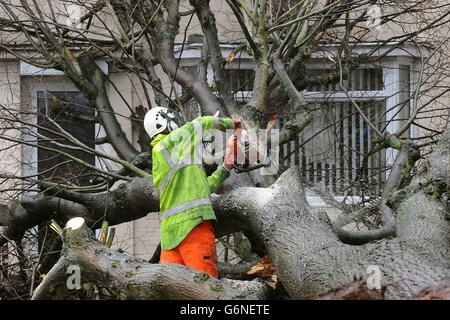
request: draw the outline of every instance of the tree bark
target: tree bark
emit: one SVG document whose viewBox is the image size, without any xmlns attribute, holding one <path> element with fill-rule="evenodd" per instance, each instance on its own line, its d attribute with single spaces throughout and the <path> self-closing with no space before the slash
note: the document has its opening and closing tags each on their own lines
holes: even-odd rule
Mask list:
<svg viewBox="0 0 450 320">
<path fill-rule="evenodd" d="M 256 299 L 263 299 L 268 297 L 270 289 L 263 281 L 237 281 L 226 279 L 221 280 L 211 277 L 204 273 L 177 264 L 151 264 L 110 249 L 98 242 L 89 228 L 84 224 L 77 228 L 71 228 L 71 219 L 64 230 L 64 247 L 61 258 L 36 289 L 33 295 L 33 299 L 50 299 L 52 290 L 58 286 L 64 286 L 67 280 L 66 270 L 69 266 L 74 265 L 79 266 L 83 284 L 89 282 L 109 292 L 111 298 L 122 299 Z"/>
<path fill-rule="evenodd" d="M 385 290 L 385 298 L 412 298 L 426 288 L 440 286 L 450 275 L 449 263 L 450 251 L 450 228 L 448 220 L 449 212 L 440 186 L 447 181 L 445 175 L 441 174 L 436 178 L 427 174 L 416 177 L 411 184 L 392 195 L 388 201 L 395 213 L 396 238 L 385 239 L 359 246 L 344 244 L 339 240 L 327 215 L 317 210 L 312 210 L 308 207 L 298 166 L 288 170 L 269 188 L 242 187 L 233 190 L 224 195 L 212 195 L 212 203 L 217 216 L 217 236 L 243 231 L 251 242 L 253 251 L 262 256 L 266 254 L 271 258 L 279 279 L 292 299 L 317 298 L 324 293 L 352 282 L 356 275 L 367 274 L 369 266 L 374 266 L 381 271 L 381 285 Z M 152 211 L 157 211 L 158 199 L 149 179 L 136 179 L 130 183 L 126 183 L 109 194 L 79 196 L 77 206 L 62 202 L 71 214 L 81 212 L 88 219 L 95 220 L 101 212 L 111 224 L 128 221 Z M 176 278 L 189 282 L 189 278 L 184 279 L 182 274 L 192 275 L 188 269 L 177 268 L 169 275 L 160 275 L 165 269 L 158 265 L 150 266 L 135 259 L 125 258 L 111 250 L 101 247 L 89 235 L 83 243 L 75 242 L 75 247 L 66 234 L 62 261 L 66 259 L 79 260 L 86 265 L 87 270 L 95 269 L 93 281 L 102 273 L 112 272 L 105 265 L 111 265 L 114 259 L 125 264 L 122 271 L 126 272 L 139 265 L 150 274 L 156 274 L 168 287 L 177 285 Z M 22 208 L 16 218 L 28 227 L 32 224 L 28 219 L 40 220 Z M 49 208 L 58 204 L 52 197 L 50 202 L 34 202 L 32 208 Z M 441 154 L 449 150 L 445 138 L 434 151 Z M 155 277 L 149 276 L 146 280 L 152 288 L 159 292 L 153 283 Z M 213 296 L 194 291 L 196 298 L 209 298 Z M 126 279 L 120 276 L 116 286 L 127 285 Z M 147 297 L 163 297 L 157 293 L 146 292 Z M 447 167 L 446 160 L 433 165 Z M 140 294 L 129 293 L 135 298 Z M 441 172 L 446 172 L 441 168 L 435 168 Z M 233 295 L 227 292 L 223 297 Z M 1 222 L 5 224 L 4 215 Z M 177 274 L 174 279 L 171 274 Z"/>
<path fill-rule="evenodd" d="M 292 298 L 314 298 L 325 292 L 353 281 L 354 274 L 366 274 L 368 266 L 378 266 L 382 274 L 381 284 L 386 288 L 386 298 L 411 297 L 426 287 L 440 284 L 449 274 L 449 269 L 443 261 L 432 257 L 434 253 L 428 249 L 419 247 L 415 241 L 401 237 L 390 240 L 384 240 L 360 246 L 347 245 L 340 242 L 327 216 L 315 212 L 308 208 L 300 179 L 301 175 L 297 167 L 286 171 L 271 188 L 248 188 L 236 190 L 219 199 L 218 205 L 223 227 L 228 227 L 227 232 L 233 229 L 230 221 L 239 221 L 240 227 L 251 233 L 250 240 L 259 247 L 264 248 L 272 260 L 283 285 Z M 435 228 L 429 231 L 421 229 L 417 222 L 400 218 L 401 228 L 410 228 L 410 233 L 423 232 L 423 237 L 434 238 L 445 238 L 448 234 L 444 228 Z M 449 241 L 445 246 L 442 240 L 440 252 L 449 252 Z"/>
<path fill-rule="evenodd" d="M 279 278 L 287 292 L 293 299 L 315 298 L 323 293 L 351 282 L 356 274 L 366 274 L 368 266 L 377 266 L 382 273 L 381 285 L 386 288 L 385 294 L 386 298 L 410 298 L 429 286 L 437 286 L 450 275 L 449 269 L 444 260 L 435 257 L 436 252 L 448 253 L 448 242 L 442 241 L 436 244 L 434 239 L 445 238 L 448 234 L 446 229 L 423 230 L 416 220 L 403 217 L 401 212 L 409 213 L 405 203 L 405 210 L 400 210 L 396 221 L 401 225 L 398 239 L 384 240 L 360 246 L 354 246 L 341 243 L 336 235 L 327 216 L 309 208 L 305 198 L 298 168 L 292 168 L 285 172 L 274 185 L 268 188 L 239 188 L 223 196 L 214 197 L 213 202 L 218 218 L 218 235 L 244 230 L 251 241 L 254 250 L 261 254 L 265 252 L 270 256 Z M 109 249 L 101 247 L 90 239 L 73 246 L 66 236 L 63 257 L 72 261 L 79 261 L 86 270 L 96 270 L 92 279 L 99 279 L 99 272 L 110 273 L 112 261 L 119 261 L 124 273 L 139 265 L 138 269 L 146 272 L 159 274 L 165 270 L 170 270 L 169 275 L 158 276 L 167 287 L 178 286 L 174 279 L 182 279 L 190 284 L 192 273 L 188 269 L 180 267 L 166 269 L 158 265 L 150 265 L 121 255 Z M 170 295 L 161 295 L 143 289 L 129 294 L 133 297 L 174 297 Z M 420 247 L 415 241 L 402 234 L 421 234 L 429 240 L 427 247 Z M 153 283 L 153 276 L 143 277 L 147 286 L 159 292 Z M 117 286 L 126 286 L 128 281 L 121 275 L 115 282 Z M 194 297 L 211 299 L 211 295 L 200 293 L 193 289 Z M 82 248 L 82 250 L 72 250 L 71 247 Z M 440 215 L 443 211 L 436 210 L 436 215 Z M 411 197 L 406 198 L 405 202 L 412 201 Z M 130 264 L 125 263 L 129 258 Z"/>
</svg>

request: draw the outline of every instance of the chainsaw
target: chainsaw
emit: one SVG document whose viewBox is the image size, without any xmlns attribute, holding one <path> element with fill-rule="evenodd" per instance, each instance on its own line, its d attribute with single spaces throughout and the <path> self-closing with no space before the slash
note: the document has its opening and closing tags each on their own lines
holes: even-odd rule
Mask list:
<svg viewBox="0 0 450 320">
<path fill-rule="evenodd" d="M 233 167 L 236 173 L 241 173 L 248 172 L 262 168 L 270 166 L 271 163 L 270 158 L 263 156 L 270 161 L 262 161 L 261 156 L 263 153 L 260 149 L 255 135 L 251 135 L 247 134 L 246 130 L 242 130 L 241 125 L 241 121 L 235 118 L 233 121 L 234 126 L 233 133 L 233 148 L 234 160 Z M 238 155 L 241 155 L 241 160 L 243 157 L 244 163 L 239 163 L 238 159 Z M 271 127 L 268 131 L 270 132 Z"/>
</svg>

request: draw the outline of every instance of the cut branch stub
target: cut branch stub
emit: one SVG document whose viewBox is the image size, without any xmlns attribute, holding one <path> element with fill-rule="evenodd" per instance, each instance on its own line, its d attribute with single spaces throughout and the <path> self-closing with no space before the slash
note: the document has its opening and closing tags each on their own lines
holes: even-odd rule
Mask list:
<svg viewBox="0 0 450 320">
<path fill-rule="evenodd" d="M 93 233 L 87 226 L 84 218 L 76 217 L 69 220 L 66 224 L 63 235 L 63 239 L 67 247 L 69 247 L 75 244 L 79 245 L 86 244 L 88 240 L 95 239 Z"/>
</svg>

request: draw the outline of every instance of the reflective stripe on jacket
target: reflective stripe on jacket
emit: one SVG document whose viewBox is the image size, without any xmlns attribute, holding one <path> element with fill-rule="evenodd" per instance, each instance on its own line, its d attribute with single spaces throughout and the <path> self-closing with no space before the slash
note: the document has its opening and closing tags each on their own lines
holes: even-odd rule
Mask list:
<svg viewBox="0 0 450 320">
<path fill-rule="evenodd" d="M 170 250 L 176 247 L 189 233 L 193 229 L 204 220 L 216 219 L 210 200 L 210 194 L 218 189 L 229 175 L 228 170 L 221 164 L 212 175 L 207 177 L 202 165 L 202 137 L 212 129 L 224 131 L 233 128 L 232 119 L 209 116 L 202 116 L 186 124 L 167 135 L 159 134 L 152 142 L 152 159 L 153 163 L 152 171 L 154 186 L 160 191 L 160 225 L 161 249 Z"/>
</svg>

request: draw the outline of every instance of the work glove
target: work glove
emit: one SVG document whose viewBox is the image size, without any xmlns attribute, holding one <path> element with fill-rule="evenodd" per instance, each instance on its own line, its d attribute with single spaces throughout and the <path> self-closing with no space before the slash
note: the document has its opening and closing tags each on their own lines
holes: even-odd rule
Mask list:
<svg viewBox="0 0 450 320">
<path fill-rule="evenodd" d="M 227 141 L 226 152 L 224 159 L 224 166 L 229 170 L 231 170 L 236 162 L 239 152 L 240 145 L 237 143 L 237 139 L 238 139 L 241 133 L 241 123 L 240 119 L 236 118 L 233 119 L 234 124 L 234 128 L 233 133 Z"/>
</svg>

